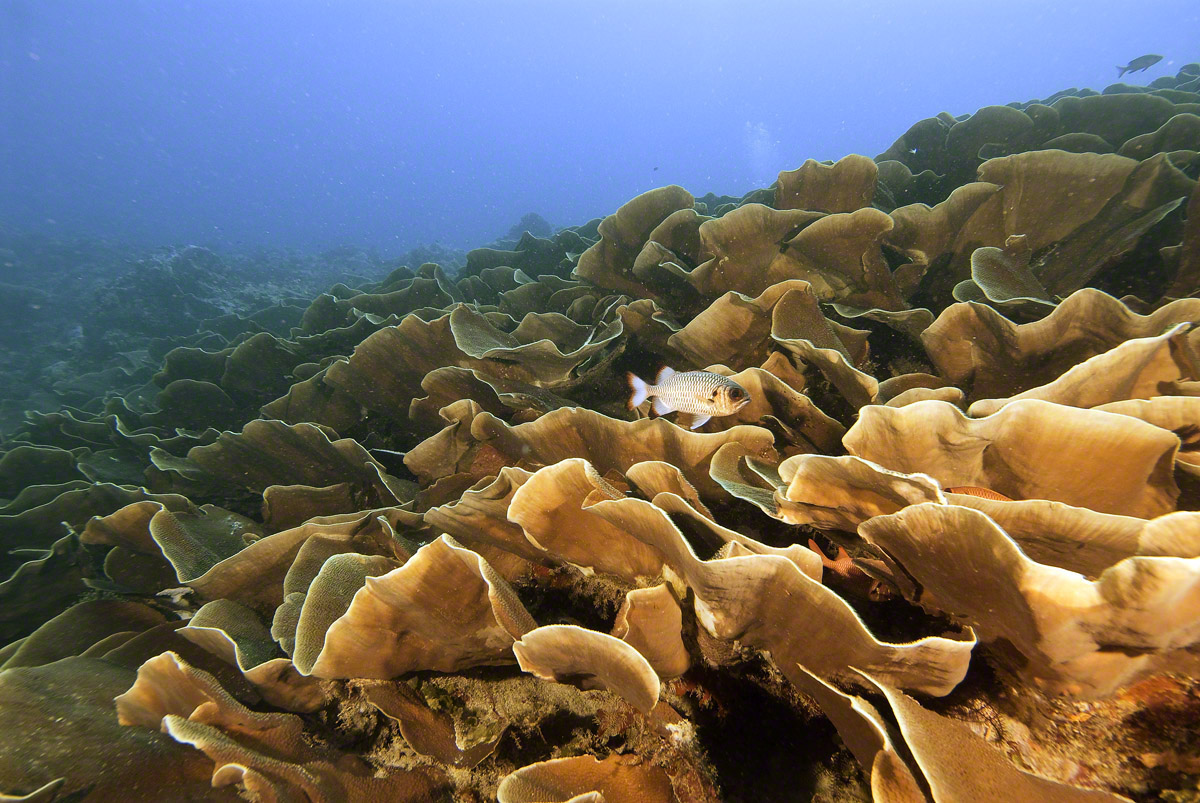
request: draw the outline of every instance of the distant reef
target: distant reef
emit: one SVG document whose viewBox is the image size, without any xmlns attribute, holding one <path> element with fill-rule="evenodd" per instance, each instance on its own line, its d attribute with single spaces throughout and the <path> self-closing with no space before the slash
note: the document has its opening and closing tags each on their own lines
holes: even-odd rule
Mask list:
<svg viewBox="0 0 1200 803">
<path fill-rule="evenodd" d="M 398 257 L 385 259 L 366 249 L 344 247 L 313 254 L 282 250 L 227 253 L 196 246 L 140 249 L 91 238 L 58 238 L 0 228 L 0 313 L 7 325 L 0 327 L 0 376 L 10 381 L 0 383 L 0 433 L 18 426 L 28 408 L 55 409 L 65 404 L 95 410 L 107 391 L 127 396 L 132 388 L 147 383 L 167 352 L 179 344 L 222 346 L 239 334 L 266 330 L 285 336 L 314 296 L 336 282 L 353 286 L 379 279 L 401 265 L 437 262 L 453 273 L 465 263 L 466 251 L 434 244 L 418 247 Z M 225 336 L 216 342 L 206 338 L 206 332 Z"/>
<path fill-rule="evenodd" d="M 1200 188 L 1200 64 L 1171 77 L 919 120 L 881 155 L 806 162 L 745 197 L 701 196 L 671 185 L 638 195 L 603 219 L 555 230 L 538 217 L 463 259 L 388 265 L 352 248 L 318 257 L 226 259 L 200 248 L 168 249 L 117 272 L 96 269 L 120 253 L 6 246 L 5 317 L 29 317 L 44 338 L 0 365 L 10 398 L 37 408 L 12 423 L 0 453 L 0 789 L 16 800 L 575 801 L 1089 801 L 1200 800 Z M 628 407 L 627 372 L 649 378 L 662 366 L 727 375 L 751 401 L 694 429 L 688 417 Z M 303 282 L 332 272 L 344 277 L 320 293 Z"/>
<path fill-rule="evenodd" d="M 541 238 L 548 238 L 553 235 L 555 230 L 551 224 L 538 214 L 532 212 L 523 216 L 519 222 L 509 229 L 506 239 L 516 244 L 525 233 Z"/>
</svg>

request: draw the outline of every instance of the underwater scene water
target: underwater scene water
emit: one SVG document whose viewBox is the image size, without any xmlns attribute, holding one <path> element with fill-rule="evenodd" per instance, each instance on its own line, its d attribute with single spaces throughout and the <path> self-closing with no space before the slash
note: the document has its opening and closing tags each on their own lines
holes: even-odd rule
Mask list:
<svg viewBox="0 0 1200 803">
<path fill-rule="evenodd" d="M 0 790 L 1 801 L 459 801 L 633 803 L 1200 800 L 1200 23 L 1196 4 L 625 2 L 4 2 L 0 4 Z"/>
</svg>

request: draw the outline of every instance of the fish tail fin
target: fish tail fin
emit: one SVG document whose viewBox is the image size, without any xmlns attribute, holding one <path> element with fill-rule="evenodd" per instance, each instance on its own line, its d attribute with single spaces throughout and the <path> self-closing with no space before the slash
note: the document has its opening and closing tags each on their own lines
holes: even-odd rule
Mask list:
<svg viewBox="0 0 1200 803">
<path fill-rule="evenodd" d="M 660 385 L 667 381 L 672 376 L 676 374 L 675 370 L 667 366 L 663 366 L 658 372 L 655 379 L 655 384 Z"/>
<path fill-rule="evenodd" d="M 823 568 L 831 568 L 834 562 L 827 556 L 825 552 L 813 539 L 808 539 L 808 545 L 809 549 L 816 553 L 821 559 Z"/>
<path fill-rule="evenodd" d="M 647 383 L 631 372 L 627 374 L 627 381 L 631 391 L 631 395 L 627 404 L 629 409 L 633 409 L 643 403 L 648 397 L 649 393 Z"/>
<path fill-rule="evenodd" d="M 1119 70 L 1118 78 L 1122 77 L 1129 68 L 1128 66 L 1122 67 L 1123 66 L 1118 66 L 1115 68 Z"/>
</svg>

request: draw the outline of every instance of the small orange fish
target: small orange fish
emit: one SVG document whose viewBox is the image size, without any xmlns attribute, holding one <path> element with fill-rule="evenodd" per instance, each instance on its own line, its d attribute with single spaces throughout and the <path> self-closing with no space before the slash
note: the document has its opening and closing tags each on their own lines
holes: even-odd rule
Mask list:
<svg viewBox="0 0 1200 803">
<path fill-rule="evenodd" d="M 864 595 L 869 599 L 876 602 L 889 601 L 898 595 L 889 584 L 872 577 L 856 564 L 843 547 L 837 545 L 838 555 L 836 559 L 830 559 L 813 539 L 808 539 L 808 547 L 820 557 L 824 568 L 837 577 L 836 583 L 847 587 L 860 596 Z"/>
<path fill-rule="evenodd" d="M 957 486 L 943 489 L 947 493 L 953 493 L 962 495 L 966 495 L 989 500 L 1010 502 L 1014 500 L 993 490 L 987 488 L 972 486 Z"/>
</svg>

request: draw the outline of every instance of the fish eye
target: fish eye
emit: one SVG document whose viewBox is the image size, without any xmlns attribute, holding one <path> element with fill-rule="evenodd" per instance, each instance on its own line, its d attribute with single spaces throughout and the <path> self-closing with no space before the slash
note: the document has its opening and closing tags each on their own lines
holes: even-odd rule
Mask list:
<svg viewBox="0 0 1200 803">
<path fill-rule="evenodd" d="M 744 392 L 739 388 L 733 388 L 730 392 L 730 397 L 735 400 L 739 400 L 745 396 Z"/>
</svg>

